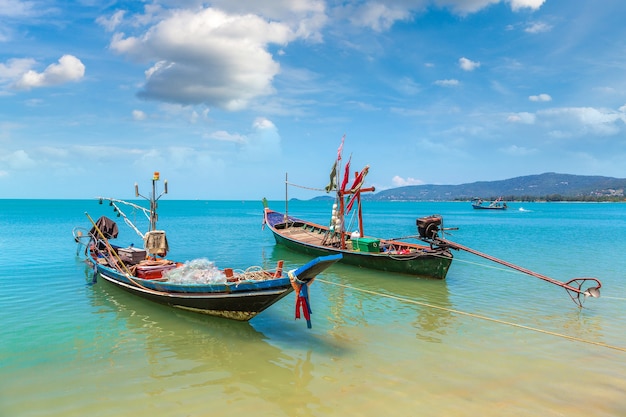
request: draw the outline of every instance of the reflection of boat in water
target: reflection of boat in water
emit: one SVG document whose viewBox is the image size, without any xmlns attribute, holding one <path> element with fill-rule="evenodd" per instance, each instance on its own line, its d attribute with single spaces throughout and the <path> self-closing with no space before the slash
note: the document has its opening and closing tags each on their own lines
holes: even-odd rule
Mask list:
<svg viewBox="0 0 626 417">
<path fill-rule="evenodd" d="M 315 371 L 310 352 L 295 351 L 280 348 L 269 342 L 267 335 L 257 330 L 248 322 L 240 322 L 173 309 L 165 309 L 111 286 L 93 285 L 90 298 L 94 309 L 100 317 L 94 321 L 98 327 L 93 330 L 99 337 L 97 351 L 116 352 L 115 362 L 117 367 L 124 370 L 124 374 L 137 375 L 136 385 L 141 396 L 154 395 L 172 399 L 187 404 L 187 413 L 203 415 L 189 410 L 207 410 L 206 398 L 212 398 L 211 412 L 216 415 L 230 415 L 234 409 L 241 410 L 232 402 L 243 401 L 249 395 L 262 398 L 272 415 L 301 416 L 306 417 L 314 414 L 301 411 L 303 396 L 308 406 L 319 407 L 324 403 L 309 387 Z M 123 384 L 118 389 L 135 389 Z"/>
<path fill-rule="evenodd" d="M 445 280 L 421 279 L 407 286 L 406 277 L 396 274 L 387 274 L 382 280 L 380 271 L 368 269 L 356 269 L 348 265 L 338 263 L 320 278 L 316 279 L 316 285 L 312 290 L 314 315 L 324 317 L 324 322 L 333 327 L 328 333 L 332 336 L 336 334 L 343 335 L 346 328 L 357 327 L 369 327 L 378 325 L 382 322 L 388 322 L 392 327 L 396 321 L 410 323 L 415 331 L 416 338 L 432 342 L 440 342 L 455 327 L 456 315 L 452 312 L 456 308 L 451 301 L 448 285 Z M 286 258 L 291 251 L 282 245 L 275 245 L 269 254 L 269 262 Z M 305 259 L 308 255 L 291 253 L 291 261 L 297 263 Z"/>
<path fill-rule="evenodd" d="M 317 275 L 340 259 L 341 255 L 318 257 L 285 274 L 282 269 L 282 261 L 278 262 L 276 270 L 271 271 L 254 269 L 237 272 L 231 268 L 217 269 L 212 262 L 199 260 L 183 263 L 170 260 L 165 258 L 169 248 L 164 230 L 156 230 L 157 212 L 156 182 L 160 179 L 157 171 L 153 178 L 149 209 L 140 206 L 134 203 L 110 198 L 99 198 L 101 204 L 105 199 L 124 220 L 143 240 L 144 248 L 116 246 L 109 241 L 118 237 L 118 226 L 112 219 L 102 216 L 96 223 L 87 215 L 93 226 L 90 231 L 74 228 L 74 239 L 80 245 L 84 245 L 86 261 L 94 265 L 94 275 L 135 295 L 155 302 L 200 313 L 244 321 L 248 321 L 296 289 L 298 296 L 297 302 L 303 306 L 307 304 L 307 287 Z M 122 211 L 122 207 L 142 211 L 150 221 L 150 228 L 144 235 Z M 304 315 L 310 328 L 310 320 L 304 306 Z M 135 186 L 135 196 L 140 196 L 137 186 Z M 162 194 L 167 193 L 167 183 Z"/>
<path fill-rule="evenodd" d="M 506 202 L 502 201 L 501 197 L 493 201 L 485 201 L 481 199 L 477 198 L 472 201 L 472 206 L 474 209 L 485 210 L 506 210 L 508 207 Z"/>
</svg>

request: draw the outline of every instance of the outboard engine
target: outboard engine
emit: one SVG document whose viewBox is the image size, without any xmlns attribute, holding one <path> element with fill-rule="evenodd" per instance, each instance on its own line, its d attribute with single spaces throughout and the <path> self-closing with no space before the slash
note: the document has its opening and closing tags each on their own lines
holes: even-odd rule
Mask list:
<svg viewBox="0 0 626 417">
<path fill-rule="evenodd" d="M 438 215 L 429 216 L 416 219 L 416 223 L 420 239 L 430 241 L 431 241 L 437 238 L 439 233 L 440 227 L 443 228 L 442 224 L 443 222 L 442 217 Z"/>
</svg>

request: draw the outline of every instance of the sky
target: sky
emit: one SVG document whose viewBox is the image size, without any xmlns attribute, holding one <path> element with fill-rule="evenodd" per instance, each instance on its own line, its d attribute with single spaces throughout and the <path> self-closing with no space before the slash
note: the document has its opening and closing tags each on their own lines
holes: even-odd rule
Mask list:
<svg viewBox="0 0 626 417">
<path fill-rule="evenodd" d="M 168 181 L 169 199 L 251 200 L 285 198 L 285 178 L 290 184 L 288 198 L 315 198 L 326 185 L 344 135 L 342 163 L 350 160 L 353 172 L 369 166 L 365 184 L 381 190 L 408 185 L 433 184 L 453 185 L 553 172 L 626 178 L 626 2 L 622 0 L 392 0 L 381 1 L 267 0 L 220 0 L 209 2 L 187 0 L 125 1 L 0 0 L 0 198 L 81 199 L 99 197 L 132 198 L 135 182 L 147 193 L 154 170 Z"/>
</svg>

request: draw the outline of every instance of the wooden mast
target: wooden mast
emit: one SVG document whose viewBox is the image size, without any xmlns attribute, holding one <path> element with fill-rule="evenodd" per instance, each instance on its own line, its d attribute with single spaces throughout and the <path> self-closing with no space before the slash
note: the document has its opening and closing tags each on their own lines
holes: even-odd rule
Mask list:
<svg viewBox="0 0 626 417">
<path fill-rule="evenodd" d="M 340 235 L 341 248 L 344 249 L 346 248 L 345 239 L 346 241 L 345 216 L 345 196 L 354 194 L 357 199 L 358 211 L 359 234 L 364 237 L 363 220 L 361 203 L 360 192 L 374 192 L 376 187 L 370 187 L 366 188 L 361 188 L 354 190 L 347 190 L 343 191 L 338 189 L 337 193 L 339 201 L 339 209 L 338 216 L 341 220 Z M 358 176 L 359 172 L 355 172 L 355 175 Z"/>
</svg>

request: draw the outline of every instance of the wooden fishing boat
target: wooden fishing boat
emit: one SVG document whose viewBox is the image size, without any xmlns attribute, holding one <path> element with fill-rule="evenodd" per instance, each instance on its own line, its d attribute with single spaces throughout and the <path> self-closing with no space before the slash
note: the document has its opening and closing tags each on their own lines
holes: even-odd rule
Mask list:
<svg viewBox="0 0 626 417">
<path fill-rule="evenodd" d="M 447 273 L 453 258 L 449 249 L 444 246 L 436 246 L 432 247 L 415 243 L 370 237 L 355 237 L 346 232 L 337 233 L 324 226 L 303 220 L 274 211 L 266 206 L 264 212 L 265 223 L 273 233 L 276 243 L 298 252 L 304 253 L 312 256 L 327 256 L 333 254 L 342 254 L 341 262 L 365 268 L 413 275 L 430 278 L 444 279 Z"/>
<path fill-rule="evenodd" d="M 364 232 L 361 205 L 361 192 L 374 192 L 374 187 L 364 188 L 363 183 L 370 167 L 366 167 L 356 174 L 351 186 L 347 187 L 350 168 L 350 159 L 346 164 L 343 179 L 338 181 L 339 166 L 345 135 L 338 150 L 336 160 L 331 171 L 330 182 L 325 189 L 327 192 L 334 191 L 336 195 L 328 226 L 318 224 L 289 216 L 286 209 L 284 213 L 277 212 L 269 208 L 267 200 L 263 198 L 264 210 L 264 218 L 263 223 L 269 227 L 277 243 L 295 251 L 317 256 L 336 254 L 342 255 L 341 262 L 366 268 L 403 273 L 426 277 L 444 279 L 452 261 L 451 249 L 465 251 L 540 279 L 565 289 L 572 300 L 581 308 L 586 297 L 596 298 L 600 297 L 601 281 L 592 277 L 576 278 L 563 282 L 535 272 L 451 241 L 444 237 L 445 230 L 457 230 L 457 228 L 444 228 L 442 216 L 436 215 L 418 218 L 416 222 L 417 234 L 400 239 L 415 238 L 423 244 L 405 242 L 395 239 L 384 239 L 367 236 Z M 358 216 L 358 231 L 351 233 L 347 232 L 353 227 L 345 224 L 346 215 L 355 205 Z M 290 184 L 286 177 L 285 182 L 287 191 Z M 286 190 L 286 207 L 288 199 Z M 501 205 L 506 208 L 506 202 Z"/>
<path fill-rule="evenodd" d="M 485 201 L 481 199 L 476 199 L 472 200 L 472 206 L 474 209 L 485 210 L 506 210 L 508 207 L 506 202 L 502 201 L 502 198 L 499 198 L 493 201 Z"/>
<path fill-rule="evenodd" d="M 130 293 L 155 302 L 190 311 L 242 321 L 251 319 L 293 291 L 297 291 L 296 318 L 300 317 L 301 310 L 310 328 L 310 309 L 307 289 L 315 277 L 340 259 L 341 255 L 319 257 L 298 268 L 283 272 L 283 261 L 278 261 L 276 269 L 266 270 L 255 268 L 239 271 L 231 268 L 219 269 L 211 262 L 201 259 L 183 263 L 166 259 L 169 248 L 164 231 L 156 229 L 156 201 L 167 192 L 167 183 L 161 196 L 156 197 L 156 183 L 160 178 L 156 172 L 153 178 L 153 191 L 150 198 L 150 210 L 126 201 L 99 197 L 101 204 L 105 199 L 132 229 L 142 238 L 144 245 L 141 249 L 133 246 L 121 247 L 110 243 L 118 234 L 118 227 L 114 221 L 104 216 L 95 221 L 87 214 L 92 226 L 90 230 L 79 227 L 74 229 L 74 237 L 80 248 L 84 246 L 85 259 L 94 267 L 94 283 L 98 277 Z M 150 221 L 150 230 L 143 235 L 121 210 L 125 205 L 144 212 Z M 136 185 L 135 196 L 140 196 Z"/>
<path fill-rule="evenodd" d="M 335 193 L 335 201 L 327 226 L 304 220 L 270 209 L 267 200 L 263 199 L 264 209 L 264 224 L 268 226 L 274 236 L 276 243 L 296 251 L 314 256 L 322 256 L 334 254 L 342 254 L 341 262 L 365 268 L 439 279 L 445 278 L 453 258 L 448 246 L 444 245 L 413 243 L 391 238 L 383 238 L 368 236 L 364 230 L 361 199 L 361 193 L 375 191 L 374 187 L 363 187 L 364 181 L 369 169 L 367 165 L 361 172 L 356 173 L 352 185 L 348 186 L 350 171 L 350 161 L 346 164 L 343 178 L 338 178 L 337 174 L 341 160 L 342 141 L 336 160 L 331 171 L 331 180 L 325 191 Z M 417 220 L 418 229 L 443 230 L 442 220 L 441 216 L 429 216 Z M 355 209 L 358 217 L 358 230 L 349 232 L 351 226 L 346 226 L 346 214 Z M 290 184 L 286 179 L 286 188 Z"/>
</svg>

